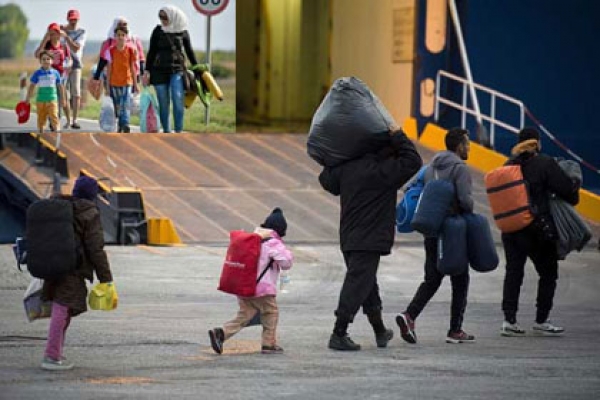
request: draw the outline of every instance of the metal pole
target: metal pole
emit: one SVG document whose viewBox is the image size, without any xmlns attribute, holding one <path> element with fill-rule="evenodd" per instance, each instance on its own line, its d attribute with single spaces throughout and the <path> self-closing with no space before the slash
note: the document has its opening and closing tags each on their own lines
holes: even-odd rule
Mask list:
<svg viewBox="0 0 600 400">
<path fill-rule="evenodd" d="M 439 116 L 439 103 L 440 89 L 439 89 L 441 82 L 441 78 L 439 72 L 436 74 L 435 95 L 435 104 L 434 119 L 437 123 Z"/>
<path fill-rule="evenodd" d="M 461 112 L 461 127 L 466 130 L 466 115 L 467 117 L 465 110 L 467 107 L 467 85 L 464 84 L 466 83 L 462 83 L 462 106 L 463 108 Z"/>
<path fill-rule="evenodd" d="M 486 145 L 489 140 L 487 137 L 482 138 L 481 136 L 487 136 L 482 121 L 480 109 L 474 86 L 468 57 L 457 10 L 455 0 L 449 0 L 448 2 L 452 18 L 456 31 L 461 57 L 467 80 L 468 80 L 470 93 L 476 115 L 478 127 L 477 133 L 479 142 Z"/>
<path fill-rule="evenodd" d="M 205 61 L 208 66 L 208 70 L 211 71 L 211 18 L 213 18 L 209 15 L 207 16 L 206 33 L 206 57 Z M 210 104 L 207 104 L 205 111 L 205 123 L 208 127 L 210 120 Z"/>
</svg>

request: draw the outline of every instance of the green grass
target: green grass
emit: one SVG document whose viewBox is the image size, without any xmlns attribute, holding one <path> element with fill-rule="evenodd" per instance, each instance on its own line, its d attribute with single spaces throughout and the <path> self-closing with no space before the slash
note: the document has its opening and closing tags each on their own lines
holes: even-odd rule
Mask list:
<svg viewBox="0 0 600 400">
<path fill-rule="evenodd" d="M 185 110 L 184 121 L 184 130 L 188 132 L 218 132 L 223 133 L 236 131 L 235 96 L 235 79 L 217 81 L 224 93 L 224 101 L 220 102 L 213 99 L 210 110 L 210 124 L 206 127 L 205 120 L 205 109 L 198 98 L 190 108 Z M 25 63 L 21 60 L 0 61 L 0 108 L 13 109 L 19 100 L 19 76 L 22 71 L 26 71 L 29 77 L 37 67 L 35 63 Z M 100 102 L 87 93 L 86 104 L 80 112 L 80 118 L 98 119 L 100 112 Z M 139 125 L 139 119 L 136 115 L 131 117 L 131 125 Z M 89 71 L 85 68 L 83 76 L 89 78 Z M 82 86 L 82 92 L 87 90 Z"/>
</svg>

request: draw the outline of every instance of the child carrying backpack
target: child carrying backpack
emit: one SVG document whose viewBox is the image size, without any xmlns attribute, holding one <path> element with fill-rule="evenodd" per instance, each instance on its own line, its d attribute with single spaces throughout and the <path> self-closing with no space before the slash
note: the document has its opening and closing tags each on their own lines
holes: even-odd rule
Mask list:
<svg viewBox="0 0 600 400">
<path fill-rule="evenodd" d="M 75 240 L 80 246 L 79 252 L 80 256 L 76 257 L 76 268 L 53 278 L 45 278 L 43 286 L 42 301 L 52 301 L 51 320 L 49 326 L 47 343 L 41 368 L 52 371 L 60 371 L 72 369 L 74 365 L 63 356 L 63 350 L 67 329 L 70 325 L 71 319 L 87 310 L 86 300 L 88 293 L 85 281 L 93 282 L 94 274 L 101 283 L 112 283 L 113 279 L 108 259 L 104 249 L 103 232 L 98 209 L 95 203 L 98 191 L 98 184 L 95 179 L 85 176 L 79 176 L 75 182 L 71 196 L 64 196 L 63 199 L 72 202 L 73 208 L 73 224 Z M 29 235 L 33 232 L 27 227 L 27 238 L 32 246 L 28 251 L 28 267 L 32 267 L 31 263 L 35 261 L 36 241 Z M 56 237 L 62 237 L 60 232 L 52 231 L 52 226 L 47 227 Z"/>
<path fill-rule="evenodd" d="M 277 345 L 277 337 L 276 332 L 278 320 L 278 309 L 276 298 L 280 270 L 290 270 L 293 260 L 292 253 L 286 247 L 282 240 L 286 233 L 287 223 L 281 208 L 275 208 L 260 227 L 256 228 L 254 232 L 262 238 L 256 276 L 257 280 L 255 294 L 251 297 L 238 296 L 239 309 L 235 318 L 225 323 L 222 327 L 218 327 L 208 331 L 211 344 L 214 351 L 220 355 L 223 351 L 223 343 L 249 324 L 258 312 L 260 315 L 260 323 L 263 327 L 262 336 L 262 346 L 261 353 L 266 354 L 283 354 L 283 349 Z"/>
</svg>

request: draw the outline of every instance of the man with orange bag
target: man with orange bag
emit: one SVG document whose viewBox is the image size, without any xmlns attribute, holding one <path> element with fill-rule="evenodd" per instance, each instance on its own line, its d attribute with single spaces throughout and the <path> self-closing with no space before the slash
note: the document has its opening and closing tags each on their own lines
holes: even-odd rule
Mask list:
<svg viewBox="0 0 600 400">
<path fill-rule="evenodd" d="M 534 333 L 547 336 L 559 336 L 564 332 L 564 328 L 554 325 L 548 318 L 552 307 L 558 276 L 557 234 L 555 225 L 550 214 L 548 200 L 551 192 L 574 205 L 578 203 L 580 182 L 572 179 L 564 172 L 555 159 L 540 152 L 541 144 L 539 132 L 533 128 L 525 128 L 518 133 L 518 143 L 511 151 L 513 158 L 507 163 L 520 165 L 524 179 L 528 186 L 530 200 L 534 216 L 533 222 L 524 228 L 515 232 L 503 233 L 502 238 L 506 259 L 506 270 L 504 282 L 502 308 L 505 317 L 501 329 L 501 336 L 523 336 L 526 332 L 517 322 L 517 315 L 520 290 L 523 280 L 525 262 L 530 258 L 539 276 L 538 288 L 536 304 L 537 310 L 535 322 L 532 329 Z"/>
</svg>

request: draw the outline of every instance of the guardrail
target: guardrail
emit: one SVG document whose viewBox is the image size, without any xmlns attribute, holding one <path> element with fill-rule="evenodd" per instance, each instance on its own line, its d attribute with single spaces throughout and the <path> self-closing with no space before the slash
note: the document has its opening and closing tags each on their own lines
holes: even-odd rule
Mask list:
<svg viewBox="0 0 600 400">
<path fill-rule="evenodd" d="M 521 101 L 485 86 L 475 83 L 471 83 L 466 79 L 443 70 L 439 70 L 436 76 L 436 89 L 434 119 L 437 122 L 439 118 L 439 103 L 447 105 L 461 111 L 461 126 L 465 128 L 467 114 L 480 118 L 490 123 L 490 145 L 494 149 L 495 133 L 495 127 L 498 126 L 516 134 L 524 127 L 525 119 L 525 106 Z M 467 90 L 472 86 L 474 89 L 487 94 L 490 96 L 490 110 L 488 115 L 468 107 L 467 102 Z M 519 111 L 519 126 L 514 126 L 497 118 L 496 113 L 497 104 L 497 99 L 503 100 L 516 106 Z M 462 102 L 458 103 L 442 96 L 440 92 L 441 85 L 444 78 L 458 83 L 462 85 Z"/>
</svg>

